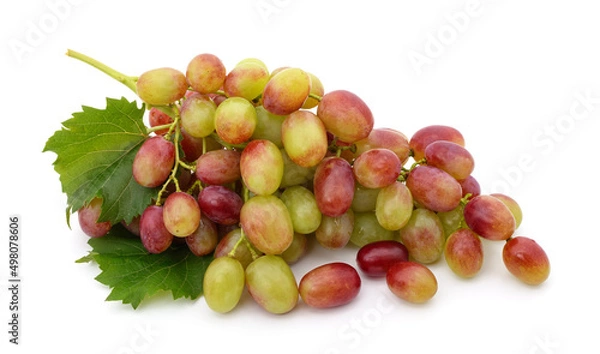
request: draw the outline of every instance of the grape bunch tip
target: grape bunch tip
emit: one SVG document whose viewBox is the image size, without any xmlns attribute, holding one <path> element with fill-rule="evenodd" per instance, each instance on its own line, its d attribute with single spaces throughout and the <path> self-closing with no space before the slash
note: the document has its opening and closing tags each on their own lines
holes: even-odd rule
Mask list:
<svg viewBox="0 0 600 354">
<path fill-rule="evenodd" d="M 438 292 L 438 279 L 428 267 L 443 258 L 452 272 L 463 279 L 479 275 L 484 259 L 483 242 L 505 241 L 500 256 L 509 274 L 528 285 L 540 285 L 549 277 L 551 263 L 539 243 L 516 233 L 524 214 L 515 199 L 500 193 L 484 195 L 473 173 L 475 164 L 461 131 L 446 125 L 425 126 L 409 137 L 395 128 L 374 128 L 374 116 L 365 101 L 346 89 L 327 92 L 316 75 L 297 67 L 281 67 L 270 71 L 262 60 L 246 57 L 229 70 L 214 54 L 199 54 L 191 59 L 185 71 L 164 67 L 147 71 L 138 76 L 126 76 L 80 53 L 69 50 L 67 54 L 101 70 L 133 90 L 146 107 L 147 133 L 131 164 L 131 174 L 137 184 L 157 191 L 142 213 L 122 225 L 139 238 L 148 254 L 161 254 L 174 246 L 187 247 L 194 257 L 213 257 L 204 274 L 202 283 L 204 299 L 210 309 L 224 314 L 236 308 L 246 289 L 259 306 L 273 314 L 289 313 L 301 302 L 313 308 L 332 308 L 353 302 L 361 288 L 361 276 L 384 279 L 392 294 L 410 303 L 426 303 Z M 309 254 L 307 244 L 313 241 L 326 249 L 357 248 L 355 265 L 335 261 L 319 265 L 297 280 L 290 266 Z M 116 222 L 98 221 L 103 209 L 103 195 L 98 195 L 77 210 L 80 229 L 93 239 L 107 235 Z"/>
</svg>

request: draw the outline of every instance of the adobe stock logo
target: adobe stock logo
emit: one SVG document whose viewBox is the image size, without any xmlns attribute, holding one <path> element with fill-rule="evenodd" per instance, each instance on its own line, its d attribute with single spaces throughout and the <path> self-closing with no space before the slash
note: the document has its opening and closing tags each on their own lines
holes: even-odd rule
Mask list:
<svg viewBox="0 0 600 354">
<path fill-rule="evenodd" d="M 474 19 L 482 15 L 484 8 L 483 3 L 479 0 L 468 0 L 463 9 L 445 15 L 446 22 L 439 27 L 436 31 L 428 33 L 423 46 L 422 52 L 414 50 L 410 50 L 408 54 L 408 58 L 416 74 L 421 75 L 425 66 L 434 64 L 436 59 L 440 58 L 444 54 L 446 50 L 456 42 L 461 34 L 465 33 L 469 28 Z"/>
<path fill-rule="evenodd" d="M 34 21 L 27 21 L 25 25 L 27 29 L 17 38 L 13 37 L 8 40 L 8 45 L 18 63 L 22 63 L 26 56 L 35 52 L 35 50 L 45 43 L 49 36 L 57 31 L 61 24 L 71 16 L 73 7 L 81 4 L 84 0 L 44 0 L 45 8 L 43 13 Z"/>
</svg>

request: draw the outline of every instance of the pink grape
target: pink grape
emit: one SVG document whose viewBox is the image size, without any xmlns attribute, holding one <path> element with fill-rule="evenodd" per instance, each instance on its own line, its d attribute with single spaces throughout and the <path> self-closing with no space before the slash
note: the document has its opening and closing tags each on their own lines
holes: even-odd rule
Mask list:
<svg viewBox="0 0 600 354">
<path fill-rule="evenodd" d="M 470 278 L 476 275 L 480 270 L 483 264 L 484 256 L 482 243 L 478 235 L 468 228 L 461 228 L 452 233 L 448 238 L 444 250 L 444 254 L 446 262 L 451 270 L 456 274 L 465 278 Z"/>
<path fill-rule="evenodd" d="M 252 192 L 258 195 L 269 195 L 275 192 L 280 186 L 283 177 L 284 169 L 284 161 L 280 150 L 275 144 L 268 140 L 252 140 L 242 151 L 240 159 L 240 171 L 241 177 L 246 187 Z"/>
<path fill-rule="evenodd" d="M 370 109 L 364 101 L 354 93 L 344 90 L 337 90 L 326 93 L 322 98 L 317 108 L 317 114 L 324 124 L 327 130 L 343 142 L 349 143 L 353 143 L 368 136 L 374 125 L 374 121 L 372 113 Z"/>
<path fill-rule="evenodd" d="M 356 261 L 360 270 L 368 276 L 373 277 L 384 277 L 387 273 L 388 269 L 396 263 L 409 260 L 409 253 L 407 248 L 400 242 L 393 240 L 383 240 L 370 243 L 360 248 L 356 256 Z"/>
<path fill-rule="evenodd" d="M 242 198 L 235 192 L 223 186 L 217 185 L 211 185 L 202 189 L 198 196 L 198 203 L 202 212 L 202 215 L 206 215 L 209 219 L 218 224 L 229 225 L 238 223 L 240 218 L 240 213 L 243 202 Z"/>
<path fill-rule="evenodd" d="M 293 162 L 303 167 L 312 167 L 317 165 L 326 155 L 328 148 L 328 142 L 325 127 L 320 119 L 310 111 L 297 111 L 290 114 L 283 122 L 281 129 L 281 137 L 283 145 L 288 155 Z"/>
<path fill-rule="evenodd" d="M 436 213 L 430 210 L 422 208 L 418 208 L 413 211 L 410 219 L 406 225 L 401 229 L 399 234 L 400 240 L 407 248 L 411 257 L 417 262 L 427 264 L 437 261 L 442 255 L 446 238 L 443 227 L 439 218 Z"/>
<path fill-rule="evenodd" d="M 238 150 L 225 150 L 221 149 L 207 152 L 200 156 L 197 160 L 195 173 L 197 178 L 205 184 L 214 185 L 222 185 L 234 182 L 241 178 L 240 166 L 241 154 Z"/>
<path fill-rule="evenodd" d="M 178 237 L 185 237 L 190 235 L 199 227 L 201 216 L 201 211 L 196 198 L 184 192 L 174 192 L 168 196 L 163 205 L 163 218 L 165 226 L 169 232 Z"/>
<path fill-rule="evenodd" d="M 427 165 L 437 167 L 446 172 L 456 179 L 459 180 L 464 180 L 474 171 L 474 160 L 471 154 L 462 146 L 456 143 L 448 141 L 435 141 L 427 146 L 425 150 L 425 158 L 427 162 Z"/>
<path fill-rule="evenodd" d="M 301 109 L 311 90 L 311 85 L 310 76 L 305 72 L 298 68 L 286 68 L 271 76 L 264 89 L 262 96 L 262 105 L 267 111 L 277 115 L 287 115 Z"/>
<path fill-rule="evenodd" d="M 406 181 L 406 185 L 409 189 L 415 201 L 428 209 L 438 212 L 444 212 L 452 210 L 458 206 L 462 197 L 462 189 L 458 181 L 446 172 L 436 167 L 425 165 L 419 165 L 410 172 Z"/>
<path fill-rule="evenodd" d="M 78 210 L 78 219 L 79 225 L 83 232 L 87 235 L 94 238 L 101 237 L 107 234 L 112 227 L 111 223 L 108 221 L 98 222 L 98 220 L 102 211 L 101 208 L 103 200 L 99 197 L 94 198 L 87 204 Z"/>
<path fill-rule="evenodd" d="M 419 263 L 410 261 L 399 262 L 390 267 L 386 275 L 386 282 L 392 293 L 402 299 L 411 303 L 419 304 L 427 302 L 437 293 L 438 287 L 437 279 L 431 270 L 425 266 Z"/>
<path fill-rule="evenodd" d="M 145 249 L 150 253 L 156 254 L 164 252 L 171 246 L 173 239 L 173 235 L 169 232 L 164 223 L 163 216 L 163 206 L 150 205 L 143 212 L 140 219 L 140 238 Z"/>
<path fill-rule="evenodd" d="M 173 118 L 156 107 L 152 107 L 149 112 L 149 123 L 151 127 L 161 126 L 173 123 Z M 155 135 L 163 135 L 168 132 L 169 128 L 166 128 L 155 131 Z"/>
<path fill-rule="evenodd" d="M 328 249 L 337 249 L 345 247 L 347 245 L 351 238 L 354 226 L 354 213 L 352 209 L 348 209 L 344 214 L 336 217 L 332 217 L 324 215 L 323 214 L 321 222 L 315 233 L 315 238 L 320 245 Z"/>
<path fill-rule="evenodd" d="M 405 164 L 410 156 L 410 146 L 407 137 L 402 133 L 396 130 L 388 128 L 376 128 L 371 131 L 367 137 L 355 142 L 356 147 L 356 151 L 355 155 L 357 156 L 369 150 L 379 148 L 385 148 L 391 150 L 397 155 L 403 166 Z"/>
<path fill-rule="evenodd" d="M 507 240 L 504 246 L 502 255 L 504 263 L 508 271 L 518 279 L 523 282 L 530 285 L 538 285 L 546 281 L 550 273 L 550 264 L 549 259 L 546 253 L 540 245 L 532 239 L 524 236 L 518 236 Z"/>
<path fill-rule="evenodd" d="M 205 215 L 207 213 L 202 213 L 199 227 L 191 234 L 185 238 L 185 242 L 192 253 L 197 256 L 204 256 L 212 253 L 215 249 L 219 241 L 217 228 L 214 222 L 212 221 Z"/>
<path fill-rule="evenodd" d="M 516 221 L 510 209 L 499 199 L 489 195 L 480 195 L 470 200 L 465 206 L 463 210 L 465 221 L 469 228 L 479 235 L 487 239 L 494 240 L 506 240 L 512 236 L 516 228 Z"/>
<path fill-rule="evenodd" d="M 206 94 L 214 92 L 220 89 L 223 85 L 226 75 L 226 68 L 220 59 L 215 55 L 208 53 L 204 53 L 196 56 L 189 62 L 186 72 L 186 79 L 189 85 L 196 91 L 203 94 Z"/>
<path fill-rule="evenodd" d="M 133 162 L 132 169 L 133 176 L 136 182 L 142 186 L 150 188 L 158 187 L 166 181 L 170 174 L 174 164 L 175 158 L 175 147 L 173 143 L 165 139 L 161 136 L 155 136 L 146 139 L 136 154 Z"/>
<path fill-rule="evenodd" d="M 249 101 L 253 100 L 259 96 L 263 91 L 270 77 L 267 67 L 261 60 L 253 58 L 247 58 L 237 63 L 233 69 L 227 74 L 223 85 L 223 89 L 228 97 L 238 97 L 243 98 Z"/>
<path fill-rule="evenodd" d="M 266 254 L 281 254 L 289 247 L 293 240 L 294 233 L 292 221 L 288 211 L 284 203 L 278 197 L 271 195 L 259 195 L 249 199 L 242 207 L 240 215 L 240 224 L 246 236 L 253 246 L 260 251 Z"/>
<path fill-rule="evenodd" d="M 356 269 L 347 263 L 339 262 L 332 262 L 317 267 L 311 270 L 302 277 L 299 284 L 299 293 L 304 303 L 311 307 L 318 308 L 330 308 L 344 305 L 350 303 L 359 293 L 361 286 L 361 279 Z"/>
<path fill-rule="evenodd" d="M 353 199 L 355 186 L 353 171 L 349 163 L 344 159 L 337 157 L 329 157 L 322 160 L 315 172 L 313 185 L 314 194 L 320 211 L 325 215 L 332 217 L 339 216 L 343 214 L 351 207 Z"/>
<path fill-rule="evenodd" d="M 465 145 L 464 137 L 458 130 L 450 126 L 438 125 L 431 125 L 422 128 L 415 132 L 409 141 L 410 148 L 413 152 L 413 157 L 417 162 L 425 157 L 425 150 L 430 143 L 441 140 L 454 142 L 461 146 Z"/>
<path fill-rule="evenodd" d="M 355 159 L 353 167 L 353 172 L 357 182 L 365 187 L 374 189 L 388 186 L 394 183 L 400 175 L 402 168 L 401 162 L 395 153 L 390 150 L 382 148 L 378 148 L 364 152 Z"/>
</svg>

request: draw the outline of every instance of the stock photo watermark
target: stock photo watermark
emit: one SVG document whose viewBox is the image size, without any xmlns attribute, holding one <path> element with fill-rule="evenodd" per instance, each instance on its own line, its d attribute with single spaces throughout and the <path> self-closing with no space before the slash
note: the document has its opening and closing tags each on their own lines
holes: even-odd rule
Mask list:
<svg viewBox="0 0 600 354">
<path fill-rule="evenodd" d="M 134 333 L 130 337 L 127 343 L 123 345 L 117 349 L 116 354 L 139 354 L 148 352 L 151 348 L 154 343 L 159 333 L 154 325 L 147 323 L 143 325 L 136 325 L 134 328 Z"/>
<path fill-rule="evenodd" d="M 557 349 L 560 343 L 553 338 L 547 333 L 541 335 L 536 335 L 533 340 L 526 353 L 527 354 L 558 354 Z"/>
<path fill-rule="evenodd" d="M 264 24 L 269 24 L 273 15 L 277 15 L 281 13 L 288 7 L 289 7 L 293 0 L 259 0 L 255 3 L 254 7 L 256 11 L 259 15 Z"/>
<path fill-rule="evenodd" d="M 463 8 L 444 15 L 445 22 L 434 31 L 428 32 L 425 40 L 420 50 L 411 49 L 408 53 L 408 59 L 417 75 L 421 75 L 425 66 L 433 65 L 446 51 L 450 47 L 458 40 L 460 36 L 468 30 L 474 21 L 482 15 L 484 11 L 484 2 L 480 0 L 470 0 L 465 3 Z"/>
<path fill-rule="evenodd" d="M 18 63 L 22 63 L 27 57 L 32 54 L 48 40 L 49 36 L 56 32 L 60 28 L 61 24 L 71 17 L 74 7 L 82 4 L 85 0 L 44 0 L 44 12 L 35 19 L 26 21 L 25 25 L 25 29 L 20 35 L 10 38 L 7 43 L 13 55 Z"/>
<path fill-rule="evenodd" d="M 569 106 L 564 111 L 545 123 L 539 128 L 535 130 L 530 140 L 531 146 L 526 151 L 516 158 L 514 163 L 504 167 L 498 171 L 500 177 L 490 184 L 491 192 L 504 193 L 510 193 L 513 189 L 518 187 L 524 182 L 526 175 L 535 171 L 540 161 L 546 156 L 551 154 L 572 135 L 578 130 L 578 126 L 598 113 L 598 109 L 600 105 L 600 94 L 590 89 L 581 89 L 572 95 Z"/>
<path fill-rule="evenodd" d="M 341 341 L 337 344 L 332 346 L 321 352 L 321 354 L 339 354 L 358 349 L 361 345 L 366 337 L 372 334 L 374 330 L 382 324 L 385 317 L 396 309 L 396 305 L 392 298 L 381 293 L 373 306 L 365 310 L 358 316 L 354 316 L 347 322 L 338 327 L 336 332 L 337 338 Z"/>
</svg>

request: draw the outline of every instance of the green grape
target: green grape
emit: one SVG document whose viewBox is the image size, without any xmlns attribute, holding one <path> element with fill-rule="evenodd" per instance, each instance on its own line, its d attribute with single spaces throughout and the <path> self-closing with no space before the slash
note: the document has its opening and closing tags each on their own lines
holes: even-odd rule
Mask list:
<svg viewBox="0 0 600 354">
<path fill-rule="evenodd" d="M 204 275 L 203 284 L 203 295 L 208 306 L 213 310 L 220 313 L 227 313 L 234 309 L 238 304 L 244 289 L 245 283 L 245 271 L 240 262 L 236 259 L 229 257 L 220 257 L 214 259 L 208 266 Z"/>
<path fill-rule="evenodd" d="M 300 166 L 293 162 L 289 157 L 284 148 L 279 151 L 281 151 L 284 163 L 284 171 L 281 183 L 279 188 L 286 188 L 291 186 L 307 184 L 307 183 L 311 182 L 314 176 L 316 168 L 309 168 Z"/>
<path fill-rule="evenodd" d="M 361 212 L 374 211 L 376 207 L 377 199 L 380 190 L 378 187 L 377 189 L 367 188 L 363 186 L 356 182 L 355 190 L 351 207 L 353 211 L 357 212 Z"/>
<path fill-rule="evenodd" d="M 287 116 L 275 115 L 265 110 L 262 106 L 256 107 L 257 119 L 257 123 L 251 139 L 254 140 L 262 139 L 269 140 L 275 144 L 279 149 L 283 148 L 282 137 L 282 125 Z"/>
<path fill-rule="evenodd" d="M 289 247 L 282 253 L 280 255 L 289 265 L 293 264 L 300 260 L 307 252 L 307 246 L 308 240 L 306 235 L 299 233 L 295 232 L 294 235 L 293 240 Z"/>
<path fill-rule="evenodd" d="M 201 212 L 196 198 L 184 192 L 174 192 L 168 196 L 163 205 L 163 218 L 165 226 L 169 232 L 178 237 L 186 237 L 192 234 L 199 227 L 201 218 Z"/>
<path fill-rule="evenodd" d="M 466 224 L 464 222 L 463 210 L 463 206 L 459 205 L 454 209 L 450 211 L 444 212 L 438 212 L 437 214 L 442 224 L 444 231 L 445 236 L 447 237 L 457 230 L 462 227 L 466 227 Z"/>
<path fill-rule="evenodd" d="M 253 134 L 257 124 L 257 115 L 256 110 L 252 104 L 246 99 L 239 97 L 230 97 L 219 104 L 215 112 L 215 129 L 218 136 L 225 142 L 229 144 L 241 144 L 249 140 Z"/>
<path fill-rule="evenodd" d="M 310 94 L 318 97 L 322 97 L 325 93 L 323 84 L 319 78 L 315 75 L 311 73 L 307 72 L 310 78 Z M 309 96 L 305 101 L 301 108 L 310 109 L 318 106 L 319 102 L 318 100 L 314 98 Z"/>
<path fill-rule="evenodd" d="M 393 240 L 396 236 L 396 232 L 383 228 L 379 223 L 375 214 L 375 212 L 365 212 L 361 213 L 354 213 L 354 223 L 352 235 L 349 241 L 356 246 L 361 247 L 376 241 L 387 240 Z"/>
<path fill-rule="evenodd" d="M 280 198 L 286 206 L 290 214 L 295 232 L 306 234 L 312 233 L 318 228 L 321 223 L 322 215 L 318 207 L 313 193 L 308 189 L 302 186 L 292 186 L 284 190 Z"/>
<path fill-rule="evenodd" d="M 261 60 L 254 58 L 248 58 L 239 62 L 226 76 L 223 86 L 224 91 L 228 97 L 241 97 L 249 101 L 251 101 L 258 97 L 263 91 L 270 77 L 267 67 Z"/>
<path fill-rule="evenodd" d="M 317 165 L 326 155 L 328 148 L 327 134 L 324 126 L 320 119 L 310 111 L 297 111 L 290 114 L 283 123 L 281 130 L 281 134 L 283 145 L 291 160 L 297 164 L 304 167 L 312 167 Z"/>
<path fill-rule="evenodd" d="M 185 75 L 176 69 L 164 67 L 147 71 L 140 75 L 136 83 L 137 93 L 142 100 L 148 104 L 153 105 L 168 105 L 184 97 L 188 87 Z"/>
<path fill-rule="evenodd" d="M 186 99 L 183 103 L 180 112 L 180 117 L 182 126 L 188 134 L 196 138 L 203 138 L 209 136 L 215 129 L 215 120 L 216 104 L 207 96 L 195 93 L 186 98 Z"/>
<path fill-rule="evenodd" d="M 410 190 L 402 183 L 397 181 L 392 184 L 381 189 L 378 194 L 375 212 L 378 221 L 384 229 L 392 230 L 398 230 L 405 226 L 412 214 L 414 204 Z"/>
<path fill-rule="evenodd" d="M 292 310 L 297 304 L 299 296 L 298 288 L 295 277 L 288 264 L 281 257 L 274 255 L 265 255 L 252 262 L 246 269 L 246 286 L 251 296 L 262 308 L 271 313 L 278 314 L 283 314 Z"/>
</svg>

